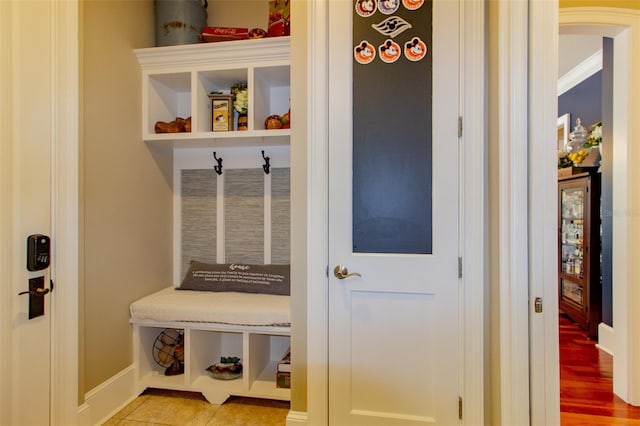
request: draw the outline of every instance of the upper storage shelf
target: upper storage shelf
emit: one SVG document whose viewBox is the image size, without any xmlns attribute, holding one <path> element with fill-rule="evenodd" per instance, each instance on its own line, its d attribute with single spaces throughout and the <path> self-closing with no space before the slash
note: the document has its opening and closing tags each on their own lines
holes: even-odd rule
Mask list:
<svg viewBox="0 0 640 426">
<path fill-rule="evenodd" d="M 142 138 L 148 142 L 175 147 L 256 146 L 289 145 L 290 129 L 265 130 L 264 121 L 270 115 L 281 115 L 289 110 L 290 90 L 290 37 L 271 38 L 138 49 L 135 53 L 142 69 Z M 248 92 L 248 130 L 212 131 L 212 114 L 209 94 L 213 92 L 228 94 L 231 86 L 237 83 L 246 83 Z M 186 118 L 191 116 L 191 132 L 171 133 L 155 133 L 155 123 L 159 121 L 168 122 L 174 121 L 177 117 Z M 236 118 L 231 117 L 234 130 Z"/>
</svg>

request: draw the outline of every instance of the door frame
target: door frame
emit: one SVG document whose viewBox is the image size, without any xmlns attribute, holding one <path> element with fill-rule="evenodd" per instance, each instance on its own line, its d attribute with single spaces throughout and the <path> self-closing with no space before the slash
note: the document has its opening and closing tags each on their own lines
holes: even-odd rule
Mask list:
<svg viewBox="0 0 640 426">
<path fill-rule="evenodd" d="M 54 107 L 55 114 L 53 134 L 53 192 L 52 220 L 54 257 L 52 273 L 60 285 L 56 287 L 57 295 L 52 300 L 53 327 L 52 362 L 52 425 L 77 423 L 80 389 L 79 323 L 80 319 L 80 230 L 81 226 L 80 143 L 80 110 L 81 104 L 80 77 L 80 5 L 78 0 L 63 1 L 51 0 L 53 8 L 54 97 L 57 101 Z"/>
<path fill-rule="evenodd" d="M 461 186 L 460 248 L 463 261 L 463 276 L 461 282 L 461 316 L 462 332 L 459 337 L 462 349 L 460 390 L 464 408 L 463 424 L 484 424 L 485 409 L 484 392 L 485 351 L 488 324 L 485 312 L 485 296 L 488 270 L 486 257 L 477 253 L 486 253 L 487 179 L 485 120 L 486 59 L 485 54 L 485 2 L 464 2 L 460 4 L 461 14 L 461 88 L 460 113 L 465 121 L 460 153 Z M 307 36 L 306 43 L 308 79 L 306 89 L 307 131 L 305 135 L 308 149 L 307 162 L 307 245 L 307 312 L 308 418 L 309 424 L 328 424 L 328 278 L 326 273 L 328 265 L 328 221 L 329 217 L 328 194 L 328 90 L 328 38 L 327 29 L 329 0 L 307 3 Z"/>
<path fill-rule="evenodd" d="M 541 279 L 545 297 L 555 286 L 555 268 L 550 261 L 556 259 L 552 252 L 545 253 L 530 238 L 530 222 L 539 219 L 531 215 L 530 206 L 536 205 L 531 197 L 529 174 L 535 157 L 529 150 L 535 149 L 529 141 L 555 135 L 555 126 L 551 133 L 550 120 L 541 120 L 532 125 L 534 117 L 553 117 L 554 124 L 558 113 L 549 96 L 540 96 L 534 104 L 528 94 L 537 87 L 537 93 L 546 94 L 552 91 L 539 91 L 543 87 L 555 87 L 555 78 L 542 74 L 541 80 L 529 79 L 529 73 L 540 72 L 541 66 L 538 59 L 558 58 L 552 54 L 554 43 L 548 34 L 554 34 L 553 13 L 557 14 L 557 0 L 516 2 L 506 1 L 492 2 L 489 16 L 493 29 L 490 38 L 491 66 L 495 71 L 491 73 L 492 88 L 489 102 L 491 183 L 490 188 L 492 213 L 489 226 L 491 230 L 491 334 L 491 419 L 490 424 L 529 425 L 531 420 L 530 366 L 534 359 L 530 357 L 529 322 L 533 320 L 533 306 L 529 302 L 530 279 Z M 553 160 L 549 160 L 547 168 L 541 171 L 542 178 L 551 179 L 556 173 Z M 553 315 L 553 306 L 535 318 L 541 322 Z M 536 49 L 543 49 L 542 55 L 537 59 L 532 53 Z M 543 150 L 542 164 L 549 153 Z M 539 235 L 543 242 L 550 235 Z M 559 424 L 545 421 L 539 424 Z"/>
<path fill-rule="evenodd" d="M 10 189 L 11 151 L 8 142 L 11 138 L 12 133 L 10 126 L 12 119 L 12 102 L 9 96 L 0 96 L 0 354 L 4 354 L 0 358 L 0 424 L 10 424 L 11 420 L 10 403 L 11 399 L 10 372 L 11 365 L 9 357 L 11 344 L 11 322 L 12 300 L 11 288 L 8 284 L 11 278 L 10 266 L 7 261 L 10 257 L 11 249 L 11 218 L 8 214 L 11 203 Z M 10 53 L 11 45 L 11 39 L 0 33 L 0 93 L 7 93 L 11 86 L 11 57 Z M 0 2 L 0 29 L 11 29 L 11 2 Z"/>
<path fill-rule="evenodd" d="M 613 381 L 614 393 L 632 405 L 640 405 L 640 345 L 635 337 L 640 329 L 640 312 L 633 307 L 640 293 L 640 281 L 632 279 L 640 274 L 640 265 L 632 260 L 640 255 L 638 247 L 633 244 L 640 235 L 640 220 L 636 207 L 640 201 L 639 172 L 630 166 L 640 160 L 640 150 L 630 140 L 640 132 L 640 123 L 630 118 L 640 115 L 640 98 L 629 94 L 640 93 L 640 83 L 633 77 L 640 73 L 640 33 L 640 11 L 616 8 L 561 8 L 559 14 L 559 24 L 565 28 L 571 27 L 571 33 L 596 34 L 614 39 L 614 86 L 613 104 L 615 120 L 613 126 L 614 141 L 612 162 L 617 166 L 613 170 L 613 219 L 614 223 L 613 238 L 613 307 L 614 334 Z"/>
<path fill-rule="evenodd" d="M 526 291 L 527 322 L 519 324 L 516 332 L 528 336 L 528 340 L 521 343 L 519 349 L 529 355 L 528 372 L 529 382 L 514 381 L 520 395 L 529 393 L 528 406 L 530 413 L 522 413 L 516 424 L 548 425 L 560 423 L 559 342 L 558 326 L 557 231 L 557 191 L 549 189 L 557 188 L 557 144 L 548 141 L 556 141 L 557 130 L 558 30 L 558 1 L 529 1 L 529 29 L 512 29 L 528 36 L 529 44 L 528 52 L 519 59 L 528 62 L 528 78 L 513 77 L 528 85 L 527 102 L 528 110 L 520 111 L 528 126 L 524 167 L 518 176 L 526 181 L 524 189 L 529 198 L 521 205 L 519 213 L 528 218 L 527 237 L 521 248 L 528 251 L 528 285 Z M 539 296 L 543 304 L 543 313 L 535 313 L 534 300 Z M 506 401 L 502 400 L 503 410 L 508 410 L 514 396 L 505 394 Z M 511 356 L 510 363 L 517 364 L 522 360 Z M 517 345 L 515 341 L 502 341 L 508 345 Z"/>
<path fill-rule="evenodd" d="M 52 253 L 51 276 L 57 285 L 50 297 L 51 327 L 51 362 L 50 423 L 54 425 L 77 424 L 79 392 L 79 349 L 78 345 L 79 283 L 79 110 L 80 103 L 79 48 L 79 5 L 77 0 L 61 1 L 49 0 L 52 14 L 52 33 L 50 37 L 52 56 L 53 115 L 52 120 L 52 208 Z M 14 130 L 11 111 L 11 99 L 3 98 L 0 105 L 2 129 L 0 151 L 0 185 L 3 189 L 0 203 L 4 212 L 11 201 L 12 183 L 11 141 Z M 11 353 L 8 348 L 12 339 L 11 320 L 11 305 L 14 295 L 10 294 L 10 286 L 2 286 L 0 293 L 0 311 L 4 312 L 0 327 L 0 351 L 4 354 Z M 0 423 L 10 423 L 11 407 L 10 371 L 11 359 L 3 355 L 0 370 Z M 0 20 L 3 28 L 11 28 L 11 34 L 19 35 L 21 31 L 33 31 L 33 29 L 15 28 L 15 21 L 11 17 L 19 2 L 10 1 L 0 3 Z M 3 64 L 11 64 L 11 57 L 20 53 L 13 50 L 10 37 L 3 37 L 0 52 Z M 10 89 L 12 80 L 11 67 L 4 65 L 0 72 L 0 86 L 4 91 Z M 0 217 L 0 233 L 4 235 L 11 230 L 12 220 L 10 215 L 2 213 Z M 0 260 L 1 281 L 6 282 L 10 277 L 8 263 Z M 9 238 L 2 238 L 1 252 L 7 254 L 12 250 Z M 10 258 L 4 255 L 0 259 Z"/>
<path fill-rule="evenodd" d="M 640 132 L 640 123 L 629 119 L 640 114 L 640 99 L 628 95 L 640 91 L 639 83 L 631 77 L 640 73 L 640 12 L 627 9 L 586 7 L 559 9 L 558 18 L 551 16 L 551 11 L 541 12 L 541 7 L 552 7 L 545 2 L 532 2 L 530 57 L 532 61 L 529 78 L 531 93 L 543 94 L 541 98 L 531 96 L 530 124 L 543 125 L 539 130 L 555 141 L 555 117 L 550 117 L 551 97 L 557 108 L 557 88 L 548 68 L 557 69 L 549 53 L 553 47 L 557 59 L 557 37 L 559 25 L 573 25 L 576 31 L 591 31 L 598 26 L 601 35 L 614 38 L 614 49 L 625 54 L 614 55 L 614 135 L 616 142 L 613 155 L 616 166 L 614 173 L 614 219 L 616 223 L 613 238 L 615 288 L 613 296 L 614 309 L 614 393 L 633 405 L 640 404 L 640 346 L 636 339 L 631 338 L 640 328 L 640 312 L 632 307 L 640 291 L 640 284 L 631 278 L 640 274 L 640 264 L 628 261 L 638 257 L 638 248 L 633 246 L 634 237 L 640 233 L 640 220 L 633 210 L 640 200 L 638 184 L 639 174 L 630 165 L 640 160 L 640 150 L 629 142 L 630 136 Z M 559 413 L 557 291 L 557 278 L 552 281 L 550 268 L 557 270 L 557 250 L 556 231 L 557 199 L 556 192 L 547 190 L 555 185 L 555 170 L 550 171 L 550 166 L 555 164 L 555 144 L 541 143 L 532 128 L 529 141 L 530 154 L 536 166 L 529 169 L 531 207 L 529 211 L 531 220 L 529 261 L 532 271 L 530 278 L 530 296 L 544 295 L 546 316 L 540 318 L 530 310 L 531 320 L 529 331 L 521 326 L 520 333 L 529 332 L 532 350 L 530 363 L 531 391 L 531 424 L 559 424 Z M 552 63 L 550 68 L 534 61 L 536 57 Z M 524 391 L 525 384 L 519 384 Z"/>
</svg>

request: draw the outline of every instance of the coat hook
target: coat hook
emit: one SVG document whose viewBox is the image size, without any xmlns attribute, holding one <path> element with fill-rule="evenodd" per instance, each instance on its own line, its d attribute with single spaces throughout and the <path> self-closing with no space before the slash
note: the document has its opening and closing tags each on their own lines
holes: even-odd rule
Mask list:
<svg viewBox="0 0 640 426">
<path fill-rule="evenodd" d="M 217 165 L 214 165 L 214 169 L 217 174 L 220 175 L 222 174 L 222 163 L 223 159 L 216 156 L 216 152 L 213 152 L 213 156 L 216 161 L 217 161 Z"/>
<path fill-rule="evenodd" d="M 265 164 L 263 165 L 263 169 L 266 175 L 270 173 L 270 158 L 265 156 L 265 152 L 263 149 L 262 154 L 262 156 L 265 161 Z"/>
</svg>

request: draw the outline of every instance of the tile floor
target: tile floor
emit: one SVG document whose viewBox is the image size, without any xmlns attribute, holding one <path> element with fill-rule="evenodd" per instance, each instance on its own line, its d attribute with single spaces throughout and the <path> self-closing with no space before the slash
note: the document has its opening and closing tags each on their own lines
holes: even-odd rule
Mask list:
<svg viewBox="0 0 640 426">
<path fill-rule="evenodd" d="M 152 389 L 146 391 L 106 422 L 105 426 L 117 425 L 122 426 L 164 425 L 187 426 L 225 426 L 229 425 L 238 426 L 281 426 L 285 424 L 290 405 L 287 401 L 264 400 L 251 398 L 231 397 L 222 405 L 211 404 L 199 393 Z"/>
</svg>

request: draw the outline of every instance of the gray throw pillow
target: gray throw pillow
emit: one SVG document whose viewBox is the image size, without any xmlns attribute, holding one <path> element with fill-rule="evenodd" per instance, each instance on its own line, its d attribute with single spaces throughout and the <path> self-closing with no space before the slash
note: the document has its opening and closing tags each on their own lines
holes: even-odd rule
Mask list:
<svg viewBox="0 0 640 426">
<path fill-rule="evenodd" d="M 209 264 L 191 260 L 190 267 L 177 290 L 189 290 L 223 292 L 238 292 L 272 294 L 279 295 L 290 295 L 290 265 L 260 265 L 236 263 L 226 264 Z"/>
</svg>

